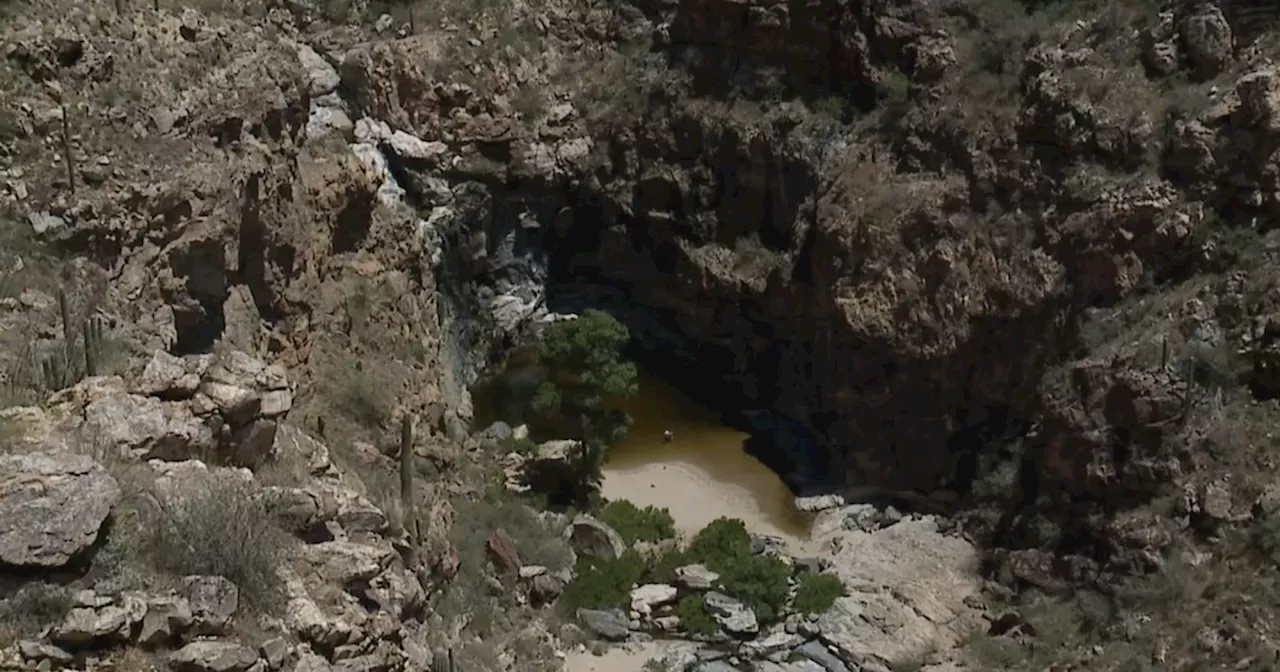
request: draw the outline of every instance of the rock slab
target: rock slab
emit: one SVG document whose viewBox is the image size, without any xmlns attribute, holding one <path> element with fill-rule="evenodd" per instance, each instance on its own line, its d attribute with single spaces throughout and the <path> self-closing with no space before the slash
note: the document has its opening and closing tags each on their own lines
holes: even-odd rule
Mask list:
<svg viewBox="0 0 1280 672">
<path fill-rule="evenodd" d="M 840 546 L 830 570 L 840 577 L 849 591 L 819 621 L 820 638 L 843 662 L 861 665 L 865 662 L 904 663 L 930 650 L 949 649 L 983 623 L 982 612 L 968 605 L 980 591 L 977 550 L 962 538 L 941 534 L 934 519 L 904 520 L 874 532 L 855 531 L 840 533 Z M 814 660 L 821 665 L 830 661 Z"/>
<path fill-rule="evenodd" d="M 85 455 L 49 452 L 0 456 L 0 563 L 23 567 L 56 567 L 64 565 L 77 555 L 89 548 L 97 539 L 101 526 L 121 496 L 119 484 L 101 465 Z"/>
</svg>

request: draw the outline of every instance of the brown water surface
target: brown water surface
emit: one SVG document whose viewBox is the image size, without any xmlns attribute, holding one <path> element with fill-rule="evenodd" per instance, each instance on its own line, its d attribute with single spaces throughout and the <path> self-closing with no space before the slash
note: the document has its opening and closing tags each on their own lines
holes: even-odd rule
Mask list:
<svg viewBox="0 0 1280 672">
<path fill-rule="evenodd" d="M 721 515 L 744 520 L 750 532 L 777 535 L 799 545 L 808 539 L 812 516 L 794 509 L 792 493 L 775 473 L 742 449 L 747 435 L 722 424 L 719 414 L 698 404 L 661 379 L 642 374 L 639 393 L 624 405 L 634 424 L 622 442 L 611 450 L 604 469 L 603 494 L 608 499 L 627 499 L 638 505 L 668 507 L 680 531 L 690 535 Z M 674 433 L 672 442 L 663 441 L 664 429 Z"/>
</svg>

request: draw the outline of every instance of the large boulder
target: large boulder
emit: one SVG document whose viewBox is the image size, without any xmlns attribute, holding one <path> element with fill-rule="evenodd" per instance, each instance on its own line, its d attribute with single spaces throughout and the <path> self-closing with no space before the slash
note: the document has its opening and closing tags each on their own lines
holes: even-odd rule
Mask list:
<svg viewBox="0 0 1280 672">
<path fill-rule="evenodd" d="M 753 610 L 743 603 L 724 594 L 712 591 L 707 593 L 705 597 L 705 605 L 715 620 L 729 633 L 742 636 L 753 636 L 759 632 L 759 622 Z"/>
<path fill-rule="evenodd" d="M 228 632 L 239 606 L 239 590 L 235 584 L 221 576 L 189 576 L 184 579 L 185 595 L 188 602 L 193 620 L 193 631 L 202 635 L 219 635 Z"/>
<path fill-rule="evenodd" d="M 60 567 L 95 543 L 102 525 L 121 495 L 118 483 L 101 465 L 83 454 L 51 453 L 0 455 L 0 563 L 25 567 Z"/>
<path fill-rule="evenodd" d="M 257 654 L 250 649 L 235 642 L 204 640 L 190 643 L 169 656 L 168 664 L 176 672 L 243 672 L 253 666 L 258 660 Z"/>
<path fill-rule="evenodd" d="M 586 625 L 589 630 L 606 639 L 618 641 L 626 639 L 630 633 L 630 623 L 623 611 L 615 609 L 604 610 L 579 609 L 577 613 L 580 620 Z"/>
<path fill-rule="evenodd" d="M 141 625 L 137 640 L 141 645 L 156 647 L 173 640 L 192 625 L 194 619 L 190 603 L 184 598 L 173 594 L 154 598 L 149 601 L 147 611 Z"/>
<path fill-rule="evenodd" d="M 620 535 L 608 525 L 587 514 L 579 514 L 565 530 L 565 536 L 571 547 L 578 555 L 611 559 L 621 556 L 626 547 Z"/>
<path fill-rule="evenodd" d="M 841 578 L 849 592 L 819 619 L 820 638 L 848 663 L 880 662 L 892 665 L 913 659 L 927 651 L 949 649 L 983 624 L 982 612 L 970 606 L 981 587 L 976 549 L 962 538 L 940 534 L 935 520 L 907 519 L 873 532 L 855 530 L 838 534 L 837 551 L 830 570 Z"/>
<path fill-rule="evenodd" d="M 165 403 L 155 398 L 129 394 L 119 394 L 92 401 L 84 410 L 84 423 L 81 428 L 81 437 L 95 446 L 129 458 L 142 459 L 187 460 L 206 454 L 216 446 L 213 430 L 199 419 L 183 404 Z"/>
<path fill-rule="evenodd" d="M 302 547 L 298 555 L 299 567 L 302 571 L 303 578 L 312 582 L 340 586 L 352 586 L 366 583 L 382 573 L 394 561 L 394 554 L 390 547 L 359 544 L 346 541 L 328 541 Z"/>
<path fill-rule="evenodd" d="M 114 605 L 106 605 L 98 609 L 82 606 L 71 609 L 53 633 L 54 640 L 58 643 L 70 647 L 83 647 L 91 645 L 96 641 L 110 638 L 121 639 L 127 637 L 127 629 L 131 625 L 128 612 L 124 608 Z"/>
</svg>

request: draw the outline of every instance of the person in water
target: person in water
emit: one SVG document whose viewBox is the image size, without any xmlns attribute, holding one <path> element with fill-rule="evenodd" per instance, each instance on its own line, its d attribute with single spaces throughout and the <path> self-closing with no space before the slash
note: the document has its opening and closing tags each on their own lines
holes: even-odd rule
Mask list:
<svg viewBox="0 0 1280 672">
<path fill-rule="evenodd" d="M 674 435 L 672 430 L 668 429 L 663 431 L 663 439 L 664 443 L 669 443 L 673 441 Z"/>
</svg>

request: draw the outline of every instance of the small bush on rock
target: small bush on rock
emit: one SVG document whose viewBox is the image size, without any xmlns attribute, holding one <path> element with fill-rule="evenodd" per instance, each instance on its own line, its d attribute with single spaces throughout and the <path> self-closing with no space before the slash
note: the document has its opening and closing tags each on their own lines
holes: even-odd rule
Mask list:
<svg viewBox="0 0 1280 672">
<path fill-rule="evenodd" d="M 538 444 L 527 438 L 522 438 L 508 437 L 500 442 L 500 449 L 504 454 L 515 453 L 526 457 L 530 457 L 536 455 L 538 448 Z"/>
<path fill-rule="evenodd" d="M 208 575 L 224 577 L 237 585 L 241 596 L 250 606 L 266 609 L 278 606 L 281 582 L 276 572 L 286 554 L 291 539 L 278 525 L 267 496 L 252 484 L 233 477 L 210 477 L 195 488 L 161 508 L 159 518 L 150 527 L 148 549 L 152 562 L 158 569 L 174 575 Z"/>
<path fill-rule="evenodd" d="M 752 609 L 763 623 L 776 620 L 786 605 L 789 593 L 789 580 L 792 569 L 779 557 L 768 555 L 750 555 L 713 570 L 721 574 L 720 583 L 726 593 L 740 600 Z"/>
<path fill-rule="evenodd" d="M 32 582 L 24 584 L 0 600 L 0 648 L 20 639 L 33 636 L 43 628 L 61 621 L 72 606 L 71 592 L 63 586 L 39 582 Z"/>
<path fill-rule="evenodd" d="M 660 550 L 648 558 L 649 564 L 643 580 L 647 583 L 673 583 L 676 579 L 676 569 L 694 563 L 686 550 L 676 547 Z"/>
<path fill-rule="evenodd" d="M 690 633 L 704 635 L 714 634 L 717 630 L 717 625 L 705 606 L 704 597 L 700 594 L 692 594 L 684 597 L 678 604 L 675 612 L 679 619 L 682 626 Z"/>
<path fill-rule="evenodd" d="M 751 555 L 750 536 L 743 521 L 721 517 L 713 521 L 695 535 L 688 549 L 689 556 L 696 562 L 702 562 L 713 571 L 720 572 L 722 568 Z"/>
<path fill-rule="evenodd" d="M 1280 516 L 1271 515 L 1257 519 L 1250 531 L 1250 540 L 1254 548 L 1271 560 L 1280 562 Z"/>
<path fill-rule="evenodd" d="M 604 609 L 628 606 L 631 588 L 639 581 L 645 570 L 645 560 L 636 550 L 628 549 L 621 557 L 610 560 L 587 557 L 579 558 L 574 577 L 560 597 L 560 604 L 570 613 L 575 613 L 579 608 Z"/>
<path fill-rule="evenodd" d="M 628 500 L 620 500 L 607 503 L 600 511 L 598 518 L 617 531 L 629 546 L 637 542 L 653 543 L 675 537 L 674 521 L 668 509 L 651 506 L 640 508 Z"/>
<path fill-rule="evenodd" d="M 719 574 L 722 590 L 751 607 L 759 619 L 766 622 L 776 619 L 786 604 L 789 590 L 790 567 L 781 559 L 768 555 L 752 555 L 751 540 L 742 520 L 719 518 L 698 533 L 689 546 L 688 555 L 692 561 L 702 563 L 710 570 Z"/>
<path fill-rule="evenodd" d="M 817 573 L 809 573 L 802 576 L 799 581 L 793 603 L 794 610 L 801 613 L 812 614 L 827 612 L 833 605 L 836 599 L 846 595 L 845 587 L 839 578 L 831 574 Z"/>
</svg>

